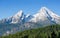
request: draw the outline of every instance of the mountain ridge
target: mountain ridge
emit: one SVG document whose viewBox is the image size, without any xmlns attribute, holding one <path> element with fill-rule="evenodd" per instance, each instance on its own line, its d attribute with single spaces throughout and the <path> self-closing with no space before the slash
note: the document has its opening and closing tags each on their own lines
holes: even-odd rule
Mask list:
<svg viewBox="0 0 60 38">
<path fill-rule="evenodd" d="M 42 21 L 45 20 L 45 17 L 47 19 L 48 18 L 50 21 L 53 21 L 53 20 L 56 21 L 57 20 L 58 21 L 57 19 L 60 19 L 60 16 L 57 15 L 51 11 L 47 8 L 46 7 L 43 7 L 38 11 L 38 13 L 34 15 L 35 18 L 32 19 L 31 21 L 36 22 L 40 20 L 41 21 L 42 20 Z M 55 19 L 56 19 L 56 20 Z M 60 21 L 59 21 L 60 22 Z"/>
<path fill-rule="evenodd" d="M 53 12 L 52 11 L 45 7 L 43 7 L 35 14 L 34 15 L 27 14 L 25 15 L 21 9 L 19 12 L 11 17 L 10 18 L 3 20 L 4 23 L 6 21 L 11 23 L 21 23 L 22 21 L 25 21 L 25 22 L 37 22 L 41 20 L 43 21 L 45 20 L 45 18 L 47 19 L 48 18 L 51 21 L 52 20 L 53 21 L 54 20 L 54 21 L 57 21 L 56 23 L 60 24 L 58 23 L 60 21 L 59 19 L 60 19 L 60 16 L 57 15 L 58 15 Z M 59 20 L 59 21 L 58 20 Z"/>
<path fill-rule="evenodd" d="M 57 15 L 53 12 L 47 8 L 46 7 L 42 7 L 37 13 L 33 15 L 27 14 L 25 15 L 22 10 L 20 11 L 16 14 L 8 18 L 4 19 L 3 18 L 0 22 L 0 26 L 1 28 L 0 29 L 2 29 L 0 32 L 1 32 L 0 36 L 2 33 L 2 35 L 7 34 L 11 34 L 15 33 L 19 31 L 25 31 L 23 30 L 33 29 L 46 26 L 48 25 L 59 24 L 60 24 L 60 16 Z"/>
</svg>

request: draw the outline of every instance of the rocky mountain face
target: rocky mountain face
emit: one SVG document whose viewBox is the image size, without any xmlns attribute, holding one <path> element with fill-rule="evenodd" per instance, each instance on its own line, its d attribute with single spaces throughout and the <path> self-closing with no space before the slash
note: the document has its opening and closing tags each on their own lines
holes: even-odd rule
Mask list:
<svg viewBox="0 0 60 38">
<path fill-rule="evenodd" d="M 45 21 L 45 23 L 50 22 L 48 24 L 52 22 L 53 23 L 55 23 L 60 24 L 60 16 L 59 16 L 47 8 L 46 7 L 42 7 L 37 13 L 33 15 L 27 14 L 25 15 L 21 9 L 17 14 L 16 14 L 8 18 L 4 19 L 1 20 L 2 23 L 14 23 L 12 24 L 16 23 L 14 24 L 18 23 L 29 22 L 40 22 L 44 24 Z"/>
<path fill-rule="evenodd" d="M 8 18 L 0 20 L 0 35 L 6 35 L 18 32 L 19 31 L 21 31 L 31 29 L 38 28 L 42 26 L 50 25 L 55 24 L 60 24 L 60 16 L 59 16 L 47 8 L 46 7 L 42 7 L 37 13 L 33 15 L 27 14 L 25 15 L 23 11 L 21 10 L 16 14 Z"/>
<path fill-rule="evenodd" d="M 47 8 L 46 7 L 42 7 L 37 13 L 33 15 L 34 19 L 33 17 L 30 21 L 35 22 L 40 22 L 42 24 L 43 22 L 43 25 L 47 24 L 45 25 L 50 24 L 60 24 L 60 16 L 59 16 Z"/>
</svg>

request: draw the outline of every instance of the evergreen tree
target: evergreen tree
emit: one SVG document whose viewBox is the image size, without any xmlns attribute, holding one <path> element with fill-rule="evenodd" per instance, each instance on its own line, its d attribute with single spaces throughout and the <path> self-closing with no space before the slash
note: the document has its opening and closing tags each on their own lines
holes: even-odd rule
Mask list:
<svg viewBox="0 0 60 38">
<path fill-rule="evenodd" d="M 60 31 L 58 34 L 58 38 L 60 38 Z"/>
<path fill-rule="evenodd" d="M 51 33 L 51 38 L 56 38 L 57 36 L 54 31 Z"/>
</svg>

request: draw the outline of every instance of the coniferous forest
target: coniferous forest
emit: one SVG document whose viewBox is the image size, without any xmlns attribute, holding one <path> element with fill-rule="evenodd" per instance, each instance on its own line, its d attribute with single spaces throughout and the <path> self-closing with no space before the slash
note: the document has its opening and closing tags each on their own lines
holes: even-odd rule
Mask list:
<svg viewBox="0 0 60 38">
<path fill-rule="evenodd" d="M 22 32 L 18 32 L 14 34 L 10 34 L 7 36 L 0 36 L 0 38 L 60 38 L 60 25 L 49 25 L 51 26 L 42 27 L 35 29 L 26 30 Z"/>
</svg>

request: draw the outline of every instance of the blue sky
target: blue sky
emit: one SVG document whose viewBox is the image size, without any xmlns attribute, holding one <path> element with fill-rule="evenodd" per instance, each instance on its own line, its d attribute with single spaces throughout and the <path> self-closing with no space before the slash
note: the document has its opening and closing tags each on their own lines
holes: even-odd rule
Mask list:
<svg viewBox="0 0 60 38">
<path fill-rule="evenodd" d="M 0 0 L 0 19 L 6 18 L 12 16 L 18 12 L 18 11 L 23 10 L 25 14 L 29 14 L 27 13 L 33 14 L 37 12 L 40 8 L 45 6 L 46 7 L 48 8 L 57 14 L 60 15 L 60 0 Z"/>
</svg>

